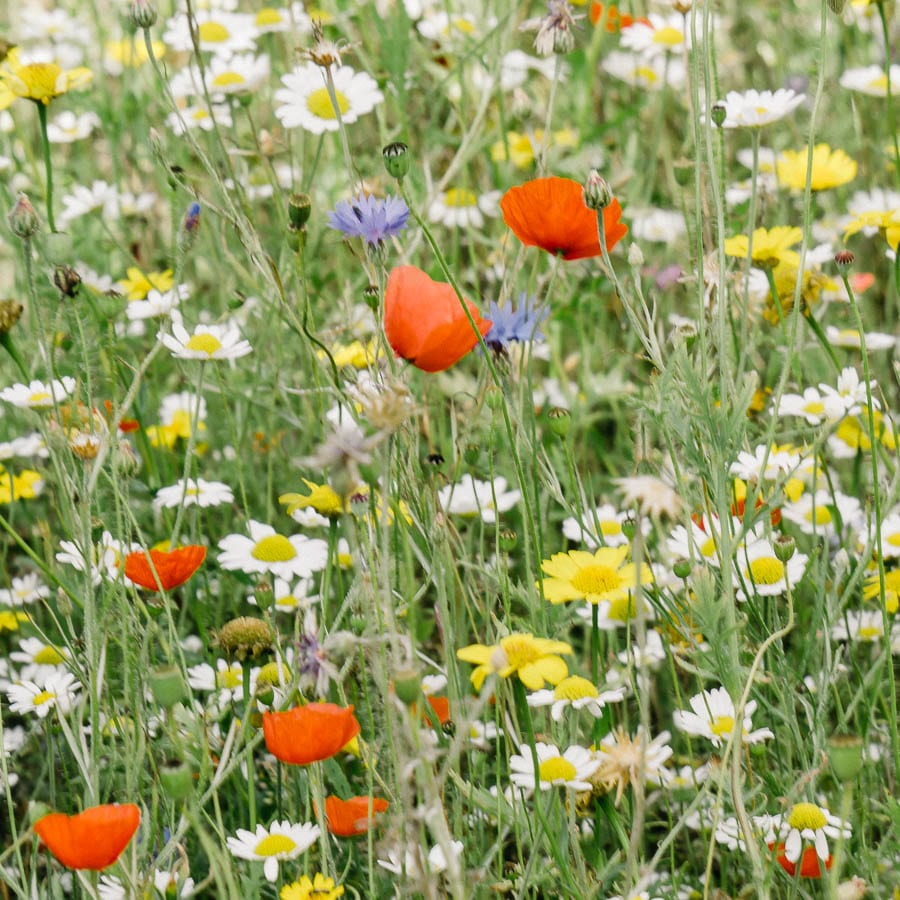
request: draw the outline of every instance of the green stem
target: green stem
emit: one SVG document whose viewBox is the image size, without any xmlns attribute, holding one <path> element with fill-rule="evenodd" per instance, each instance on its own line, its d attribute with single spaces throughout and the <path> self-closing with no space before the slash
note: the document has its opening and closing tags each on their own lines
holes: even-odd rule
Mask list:
<svg viewBox="0 0 900 900">
<path fill-rule="evenodd" d="M 894 168 L 895 176 L 900 185 L 900 146 L 898 140 L 893 103 L 893 91 L 891 75 L 891 51 L 890 34 L 884 0 L 877 0 L 877 6 L 882 28 L 885 50 L 886 100 L 888 125 L 893 143 L 894 155 Z"/>
<path fill-rule="evenodd" d="M 53 173 L 50 149 L 50 144 L 47 131 L 47 105 L 40 102 L 37 104 L 41 135 L 46 177 L 46 189 L 45 196 L 48 221 L 51 232 L 57 232 L 53 210 Z"/>
</svg>

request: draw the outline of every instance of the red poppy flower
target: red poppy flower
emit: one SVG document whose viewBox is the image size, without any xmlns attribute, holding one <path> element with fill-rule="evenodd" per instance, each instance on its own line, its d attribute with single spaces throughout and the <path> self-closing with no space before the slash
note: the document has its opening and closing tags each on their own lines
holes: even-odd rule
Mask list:
<svg viewBox="0 0 900 900">
<path fill-rule="evenodd" d="M 649 24 L 649 20 L 642 18 L 635 20 L 632 16 L 618 12 L 616 4 L 611 4 L 605 7 L 603 3 L 593 1 L 590 8 L 590 20 L 594 26 L 598 26 L 603 21 L 605 29 L 609 34 L 628 27 L 636 21 L 644 22 Z"/>
<path fill-rule="evenodd" d="M 354 706 L 343 707 L 330 703 L 311 703 L 283 712 L 263 712 L 263 728 L 266 746 L 275 757 L 284 762 L 297 765 L 305 765 L 332 757 L 336 754 L 360 732 L 360 726 L 353 712 Z"/>
<path fill-rule="evenodd" d="M 445 697 L 435 696 L 427 696 L 426 698 L 434 713 L 441 727 L 451 720 L 450 711 L 449 699 Z"/>
<path fill-rule="evenodd" d="M 566 261 L 602 255 L 596 213 L 585 206 L 581 185 L 570 179 L 558 177 L 548 177 L 533 180 L 509 189 L 500 201 L 504 221 L 525 245 L 539 247 L 553 254 L 560 254 Z M 614 199 L 603 211 L 603 218 L 607 249 L 611 249 L 629 230 L 619 221 L 622 211 L 618 200 Z"/>
<path fill-rule="evenodd" d="M 190 545 L 170 551 L 149 550 L 151 565 L 146 552 L 142 550 L 129 554 L 125 560 L 124 574 L 132 581 L 147 590 L 158 591 L 160 583 L 165 591 L 170 591 L 188 581 L 204 561 L 206 554 L 206 548 L 199 545 Z"/>
<path fill-rule="evenodd" d="M 369 815 L 369 796 L 359 796 L 343 800 L 332 794 L 325 799 L 325 813 L 328 829 L 331 833 L 339 837 L 351 837 L 363 834 L 372 826 L 373 820 Z M 383 812 L 389 807 L 388 801 L 382 798 L 372 798 L 372 814 Z"/>
<path fill-rule="evenodd" d="M 58 861 L 68 868 L 79 869 L 101 870 L 113 864 L 124 850 L 136 831 L 140 822 L 140 808 L 134 804 L 105 804 L 86 809 L 82 813 L 71 816 L 61 813 L 52 813 L 43 817 L 35 823 L 34 828 L 40 839 Z"/>
<path fill-rule="evenodd" d="M 425 272 L 413 266 L 399 266 L 391 271 L 386 287 L 384 317 L 384 330 L 390 345 L 399 356 L 426 372 L 445 371 L 473 349 L 478 339 L 452 286 L 446 283 L 433 281 Z M 492 322 L 482 318 L 474 305 L 466 299 L 466 304 L 482 337 L 492 328 Z"/>
<path fill-rule="evenodd" d="M 807 846 L 803 851 L 799 861 L 800 865 L 800 877 L 815 879 L 821 879 L 823 872 L 822 864 L 813 846 Z M 788 860 L 784 852 L 784 843 L 779 843 L 777 850 L 777 861 L 789 876 L 794 877 L 797 868 L 797 864 Z M 833 863 L 833 857 L 829 855 L 824 864 L 824 870 L 829 870 Z M 774 848 L 774 843 L 769 845 L 770 850 Z"/>
</svg>

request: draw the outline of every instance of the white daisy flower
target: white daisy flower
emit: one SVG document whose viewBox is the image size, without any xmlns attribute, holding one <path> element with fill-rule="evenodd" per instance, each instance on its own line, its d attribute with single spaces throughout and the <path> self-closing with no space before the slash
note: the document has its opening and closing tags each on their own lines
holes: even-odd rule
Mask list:
<svg viewBox="0 0 900 900">
<path fill-rule="evenodd" d="M 680 14 L 672 14 L 665 16 L 651 12 L 646 21 L 636 21 L 621 30 L 620 46 L 641 55 L 646 59 L 674 52 L 681 53 L 686 45 L 690 47 L 690 32 L 685 28 L 686 18 Z"/>
<path fill-rule="evenodd" d="M 90 187 L 76 184 L 71 193 L 63 196 L 62 201 L 63 208 L 59 215 L 60 222 L 64 225 L 68 225 L 75 220 L 95 210 L 101 210 L 104 220 L 117 220 L 120 214 L 118 192 L 115 186 L 101 180 L 95 180 Z"/>
<path fill-rule="evenodd" d="M 11 684 L 6 691 L 11 711 L 24 714 L 33 713 L 43 720 L 50 712 L 55 707 L 63 714 L 69 713 L 82 686 L 70 672 L 55 672 L 39 683 L 31 681 L 21 681 Z"/>
<path fill-rule="evenodd" d="M 485 216 L 493 217 L 497 215 L 500 191 L 490 191 L 480 196 L 464 188 L 449 188 L 441 193 L 430 205 L 428 211 L 429 221 L 442 224 L 448 227 L 479 228 L 484 226 Z"/>
<path fill-rule="evenodd" d="M 274 820 L 267 830 L 262 824 L 257 825 L 255 833 L 242 829 L 238 829 L 235 837 L 227 837 L 227 846 L 233 856 L 241 859 L 264 862 L 264 875 L 269 882 L 276 882 L 278 875 L 278 865 L 280 861 L 292 859 L 303 853 L 318 839 L 320 832 L 319 827 L 310 823 L 292 824 L 287 820 L 280 822 Z"/>
<path fill-rule="evenodd" d="M 0 605 L 18 607 L 35 603 L 50 596 L 51 592 L 49 587 L 44 584 L 36 573 L 28 573 L 20 577 L 13 577 L 10 588 L 0 589 Z"/>
<path fill-rule="evenodd" d="M 184 875 L 178 871 L 174 872 L 155 868 L 153 878 L 155 890 L 164 897 L 169 898 L 175 897 L 179 899 L 193 897 L 195 892 L 195 882 L 193 878 Z"/>
<path fill-rule="evenodd" d="M 855 329 L 839 329 L 834 326 L 827 326 L 825 332 L 830 345 L 860 350 L 861 344 L 859 331 Z M 893 349 L 897 344 L 897 338 L 890 334 L 875 332 L 866 332 L 865 337 L 866 352 L 885 349 Z"/>
<path fill-rule="evenodd" d="M 591 790 L 591 784 L 587 779 L 596 772 L 600 764 L 593 756 L 589 749 L 573 744 L 563 754 L 555 745 L 538 742 L 535 745 L 538 767 L 535 771 L 532 749 L 527 743 L 520 746 L 520 753 L 510 758 L 510 781 L 518 787 L 533 790 L 538 787 L 542 790 L 549 790 L 554 786 L 561 786 L 571 790 L 582 791 Z"/>
<path fill-rule="evenodd" d="M 610 504 L 603 504 L 590 511 L 586 511 L 580 525 L 575 517 L 567 517 L 562 524 L 563 535 L 570 541 L 583 542 L 588 549 L 596 549 L 601 546 L 616 547 L 628 543 L 629 539 L 624 533 L 623 525 L 632 515 L 627 511 L 620 511 Z M 640 524 L 642 532 L 647 535 L 651 523 L 643 519 Z"/>
<path fill-rule="evenodd" d="M 313 580 L 309 578 L 299 578 L 292 587 L 289 580 L 276 577 L 272 588 L 274 600 L 273 608 L 279 612 L 294 613 L 305 609 L 311 604 L 319 601 L 319 596 L 311 594 L 314 588 Z M 250 605 L 259 605 L 256 597 L 252 595 L 247 598 Z"/>
<path fill-rule="evenodd" d="M 0 391 L 0 398 L 16 407 L 35 409 L 48 408 L 60 403 L 74 392 L 76 385 L 76 380 L 70 376 L 65 376 L 60 380 L 54 379 L 49 384 L 36 380 L 31 381 L 28 385 L 17 383 Z"/>
<path fill-rule="evenodd" d="M 697 560 L 719 567 L 720 559 L 719 549 L 721 532 L 718 517 L 704 514 L 699 523 L 691 520 L 689 527 L 678 525 L 667 539 L 666 546 L 674 559 Z M 743 526 L 739 519 L 731 518 L 731 535 L 740 534 Z"/>
<path fill-rule="evenodd" d="M 112 875 L 100 875 L 99 882 L 97 888 L 97 894 L 98 900 L 127 900 L 128 893 L 124 885 L 120 879 Z"/>
<path fill-rule="evenodd" d="M 721 128 L 733 129 L 744 127 L 760 127 L 778 121 L 793 112 L 806 98 L 804 94 L 799 94 L 790 89 L 780 89 L 774 92 L 769 90 L 761 91 L 751 89 L 743 92 L 730 91 L 724 101 L 718 101 L 725 108 L 726 116 Z"/>
<path fill-rule="evenodd" d="M 38 638 L 26 638 L 20 641 L 19 651 L 14 651 L 9 654 L 9 659 L 23 667 L 19 671 L 21 680 L 41 683 L 48 677 L 61 671 L 60 667 L 64 666 L 71 656 L 65 648 L 46 643 Z"/>
<path fill-rule="evenodd" d="M 612 51 L 603 58 L 601 68 L 610 75 L 632 86 L 647 90 L 661 90 L 667 85 L 673 88 L 680 88 L 685 80 L 685 69 L 682 61 L 677 57 L 667 57 L 663 54 L 649 57 L 620 51 Z"/>
<path fill-rule="evenodd" d="M 467 736 L 470 744 L 477 749 L 484 750 L 488 750 L 493 746 L 495 741 L 504 734 L 503 730 L 499 728 L 494 721 L 481 722 L 481 720 L 475 720 L 469 723 Z"/>
<path fill-rule="evenodd" d="M 303 10 L 303 3 L 294 1 L 288 8 L 266 6 L 258 11 L 255 18 L 255 25 L 260 33 L 277 33 L 291 31 L 297 34 L 305 34 L 312 30 L 312 23 L 310 18 Z"/>
<path fill-rule="evenodd" d="M 214 102 L 221 102 L 225 95 L 245 93 L 259 90 L 269 78 L 271 67 L 268 55 L 263 54 L 243 53 L 228 57 L 214 56 L 205 68 L 207 88 Z M 170 89 L 176 98 L 204 96 L 203 82 L 199 68 L 194 65 L 178 71 L 170 81 Z"/>
<path fill-rule="evenodd" d="M 861 527 L 865 521 L 861 503 L 858 499 L 838 492 L 831 493 L 823 489 L 812 493 L 805 493 L 795 502 L 783 504 L 781 508 L 783 518 L 798 525 L 803 532 L 809 534 L 817 534 L 829 537 L 836 535 L 839 522 L 844 532 Z"/>
<path fill-rule="evenodd" d="M 463 475 L 458 483 L 444 486 L 438 493 L 438 501 L 442 509 L 449 514 L 468 516 L 480 516 L 485 523 L 496 523 L 498 512 L 506 512 L 518 503 L 522 493 L 518 490 L 507 491 L 507 480 L 499 476 L 494 478 L 493 482 L 476 480 L 468 473 Z"/>
<path fill-rule="evenodd" d="M 243 357 L 253 351 L 248 341 L 242 340 L 238 328 L 232 324 L 199 324 L 194 327 L 192 335 L 188 333 L 177 315 L 173 313 L 170 334 L 160 331 L 157 337 L 171 352 L 174 357 L 182 359 L 217 360 L 231 360 Z"/>
<path fill-rule="evenodd" d="M 464 846 L 461 841 L 451 841 L 450 845 L 451 857 L 450 861 L 440 845 L 435 845 L 425 856 L 423 848 L 417 846 L 407 848 L 402 857 L 398 851 L 389 851 L 386 857 L 377 859 L 378 865 L 397 876 L 405 873 L 408 878 L 420 878 L 427 874 L 437 875 L 446 871 L 450 868 L 458 869 Z"/>
<path fill-rule="evenodd" d="M 203 131 L 211 131 L 216 123 L 223 128 L 229 128 L 233 125 L 229 108 L 221 104 L 214 104 L 209 108 L 198 105 L 193 105 L 170 113 L 166 119 L 166 123 L 176 136 L 181 136 L 190 130 L 199 129 Z"/>
<path fill-rule="evenodd" d="M 276 115 L 286 129 L 300 127 L 314 134 L 338 130 L 337 116 L 326 86 L 321 68 L 314 63 L 310 62 L 296 68 L 280 79 L 285 87 L 276 91 L 275 100 L 281 104 L 276 109 Z M 356 72 L 348 66 L 341 66 L 332 70 L 336 99 L 342 122 L 346 125 L 354 123 L 361 116 L 370 112 L 383 101 L 383 96 L 374 79 L 365 72 Z"/>
<path fill-rule="evenodd" d="M 189 685 L 193 690 L 207 692 L 216 692 L 217 705 L 222 708 L 232 703 L 239 703 L 243 701 L 243 684 L 244 670 L 242 664 L 236 661 L 230 662 L 221 658 L 216 660 L 215 670 L 209 663 L 204 663 L 188 668 L 187 672 Z M 251 669 L 250 676 L 250 684 L 255 683 L 256 673 Z"/>
<path fill-rule="evenodd" d="M 866 384 L 860 380 L 858 372 L 852 367 L 845 367 L 838 377 L 836 388 L 820 382 L 819 387 L 825 396 L 825 401 L 828 409 L 833 408 L 827 404 L 832 404 L 835 410 L 842 408 L 845 415 L 856 415 L 866 408 L 867 400 Z M 877 384 L 874 379 L 869 382 L 869 389 L 873 395 L 872 402 L 873 408 L 880 409 L 880 404 L 874 395 L 877 390 Z M 833 420 L 842 418 L 838 415 L 829 417 Z"/>
<path fill-rule="evenodd" d="M 686 231 L 683 213 L 670 210 L 653 208 L 644 210 L 638 210 L 631 214 L 632 235 L 635 239 L 650 242 L 662 243 L 670 245 L 676 242 Z"/>
<path fill-rule="evenodd" d="M 32 432 L 28 434 L 18 437 L 6 442 L 0 442 L 0 461 L 16 458 L 28 458 L 37 457 L 43 459 L 49 458 L 49 451 L 40 432 Z"/>
<path fill-rule="evenodd" d="M 176 508 L 182 505 L 188 507 L 196 505 L 202 508 L 207 508 L 224 504 L 231 504 L 234 500 L 234 495 L 230 487 L 224 483 L 207 481 L 201 478 L 181 479 L 173 485 L 159 489 L 153 501 L 153 505 L 156 510 L 164 508 Z"/>
<path fill-rule="evenodd" d="M 800 454 L 786 450 L 776 450 L 765 445 L 758 445 L 753 452 L 741 451 L 738 456 L 738 460 L 731 465 L 729 473 L 747 481 L 756 482 L 760 480 L 775 480 L 781 475 L 793 472 L 800 464 L 801 460 Z"/>
<path fill-rule="evenodd" d="M 89 137 L 94 129 L 100 126 L 100 117 L 92 111 L 79 114 L 66 110 L 57 115 L 54 119 L 48 122 L 47 129 L 48 140 L 52 143 L 57 144 L 69 143 Z"/>
<path fill-rule="evenodd" d="M 845 88 L 872 96 L 883 98 L 887 96 L 887 89 L 888 83 L 887 74 L 883 66 L 873 65 L 865 67 L 844 69 L 839 80 L 840 85 Z M 890 78 L 893 85 L 900 83 L 900 65 L 892 64 L 890 68 Z"/>
<path fill-rule="evenodd" d="M 691 711 L 677 710 L 673 711 L 673 721 L 676 727 L 688 734 L 706 738 L 717 748 L 723 746 L 733 734 L 735 726 L 735 709 L 733 701 L 724 686 L 695 695 L 690 701 Z M 756 701 L 749 701 L 745 706 L 742 727 L 742 736 L 745 744 L 755 744 L 775 736 L 768 727 L 751 732 L 752 724 L 751 717 L 757 706 Z"/>
<path fill-rule="evenodd" d="M 808 424 L 816 426 L 828 421 L 837 421 L 844 417 L 844 403 L 836 402 L 830 397 L 826 399 L 816 387 L 807 387 L 802 394 L 787 393 L 783 394 L 777 408 L 773 411 L 776 416 L 790 416 L 804 418 Z"/>
<path fill-rule="evenodd" d="M 806 802 L 802 802 L 794 805 L 788 815 L 773 817 L 773 826 L 777 831 L 780 840 L 784 841 L 786 858 L 792 863 L 796 863 L 801 855 L 803 842 L 808 841 L 814 844 L 817 857 L 824 862 L 829 858 L 828 838 L 849 838 L 852 833 L 851 824 L 830 813 L 827 808 Z"/>
<path fill-rule="evenodd" d="M 654 629 L 647 629 L 646 638 L 643 649 L 633 640 L 629 649 L 621 651 L 617 654 L 617 658 L 624 666 L 629 664 L 638 669 L 646 667 L 653 669 L 658 667 L 667 657 L 667 652 L 659 632 Z"/>
<path fill-rule="evenodd" d="M 571 708 L 575 710 L 586 709 L 595 717 L 600 717 L 607 704 L 622 701 L 627 690 L 624 686 L 602 692 L 589 680 L 580 676 L 575 675 L 566 677 L 552 689 L 539 690 L 527 696 L 527 706 L 536 707 L 551 706 L 551 716 L 554 721 L 561 720 L 566 709 Z"/>
<path fill-rule="evenodd" d="M 298 524 L 305 528 L 318 527 L 328 527 L 330 523 L 328 518 L 320 514 L 312 506 L 294 510 L 291 514 L 291 518 Z"/>
<path fill-rule="evenodd" d="M 199 47 L 201 51 L 208 51 L 221 56 L 228 56 L 237 52 L 253 50 L 258 33 L 253 15 L 241 14 L 214 9 L 196 10 L 195 17 Z M 176 52 L 193 51 L 194 47 L 189 20 L 186 14 L 178 14 L 167 21 L 163 41 L 167 48 Z"/>
<path fill-rule="evenodd" d="M 168 395 L 161 402 L 159 413 L 159 418 L 162 425 L 169 426 L 175 425 L 181 419 L 185 418 L 189 420 L 195 418 L 202 423 L 207 417 L 207 405 L 205 399 L 192 392 L 187 391 Z"/>
<path fill-rule="evenodd" d="M 738 588 L 739 599 L 747 599 L 747 594 L 759 596 L 775 596 L 783 594 L 787 589 L 788 581 L 793 589 L 804 574 L 808 558 L 806 554 L 795 552 L 788 562 L 784 563 L 776 557 L 773 547 L 767 539 L 760 539 L 749 544 L 742 549 L 736 562 L 738 575 L 744 586 Z"/>
<path fill-rule="evenodd" d="M 462 38 L 470 38 L 482 34 L 482 29 L 471 14 L 463 13 L 452 15 L 444 11 L 437 11 L 422 18 L 415 26 L 422 36 L 434 42 L 438 42 Z"/>
<path fill-rule="evenodd" d="M 250 519 L 248 524 L 250 538 L 237 534 L 228 535 L 217 544 L 221 550 L 218 561 L 223 568 L 229 570 L 239 570 L 249 574 L 265 573 L 286 579 L 308 577 L 315 572 L 323 570 L 327 566 L 328 545 L 324 540 L 307 538 L 303 535 L 284 536 L 276 533 L 273 527 Z"/>
<path fill-rule="evenodd" d="M 424 695 L 436 695 L 446 688 L 448 680 L 446 675 L 441 673 L 421 676 L 421 688 Z"/>
<path fill-rule="evenodd" d="M 179 284 L 169 290 L 162 292 L 154 288 L 149 291 L 144 299 L 129 301 L 125 308 L 126 316 L 132 321 L 163 317 L 168 316 L 182 301 L 187 299 L 189 295 L 189 288 L 187 284 Z"/>
<path fill-rule="evenodd" d="M 833 639 L 841 641 L 878 642 L 884 637 L 884 623 L 882 614 L 880 610 L 846 610 L 841 619 L 832 626 L 831 635 Z"/>
</svg>

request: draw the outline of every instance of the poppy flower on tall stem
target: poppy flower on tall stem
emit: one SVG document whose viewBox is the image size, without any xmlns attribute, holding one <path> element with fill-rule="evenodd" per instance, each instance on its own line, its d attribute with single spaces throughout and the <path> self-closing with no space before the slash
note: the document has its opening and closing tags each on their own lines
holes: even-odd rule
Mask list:
<svg viewBox="0 0 900 900">
<path fill-rule="evenodd" d="M 124 850 L 139 826 L 141 815 L 139 807 L 134 804 L 104 804 L 89 808 L 78 814 L 72 816 L 57 812 L 44 816 L 35 823 L 34 829 L 43 843 L 60 863 L 72 869 L 102 870 L 113 864 Z"/>
<path fill-rule="evenodd" d="M 263 729 L 266 746 L 270 753 L 283 762 L 296 765 L 305 765 L 333 757 L 355 737 L 360 733 L 360 726 L 353 712 L 353 706 L 343 707 L 330 703 L 311 703 L 282 712 L 263 712 Z"/>
<path fill-rule="evenodd" d="M 352 837 L 366 833 L 373 823 L 374 814 L 386 811 L 389 805 L 387 799 L 375 797 L 371 798 L 371 816 L 370 812 L 370 798 L 366 796 L 357 796 L 344 800 L 332 794 L 325 799 L 324 808 L 328 830 L 337 837 Z"/>
<path fill-rule="evenodd" d="M 509 189 L 500 201 L 504 222 L 526 246 L 536 246 L 566 260 L 574 260 L 602 255 L 597 214 L 584 204 L 583 186 L 570 179 L 558 177 L 546 177 L 532 180 Z M 629 230 L 620 220 L 622 211 L 618 199 L 612 198 L 602 214 L 607 250 L 611 249 Z"/>
<path fill-rule="evenodd" d="M 385 292 L 384 323 L 385 335 L 396 354 L 427 373 L 447 370 L 473 349 L 478 342 L 478 335 L 472 325 L 454 288 L 447 283 L 433 281 L 426 273 L 414 266 L 401 266 L 393 269 L 389 276 Z M 465 299 L 465 304 L 478 331 L 482 337 L 492 328 L 492 321 L 482 318 L 475 305 Z"/>
<path fill-rule="evenodd" d="M 161 588 L 166 591 L 171 591 L 185 583 L 191 578 L 205 559 L 206 547 L 199 545 L 188 545 L 171 551 L 155 550 L 133 552 L 126 557 L 124 567 L 125 575 L 134 583 L 148 590 L 157 591 Z"/>
</svg>

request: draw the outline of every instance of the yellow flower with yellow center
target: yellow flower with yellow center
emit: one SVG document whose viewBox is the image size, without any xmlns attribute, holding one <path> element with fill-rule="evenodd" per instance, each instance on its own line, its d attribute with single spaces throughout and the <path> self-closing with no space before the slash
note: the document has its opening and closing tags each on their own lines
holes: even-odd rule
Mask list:
<svg viewBox="0 0 900 900">
<path fill-rule="evenodd" d="M 477 644 L 468 646 L 457 651 L 457 658 L 462 661 L 476 664 L 477 668 L 472 672 L 471 680 L 476 690 L 480 690 L 487 676 L 493 673 L 504 679 L 516 675 L 528 690 L 541 690 L 546 682 L 555 686 L 568 676 L 568 668 L 560 654 L 572 654 L 572 647 L 567 643 L 540 638 L 524 633 L 515 633 L 502 638 L 499 644 L 493 646 Z"/>
<path fill-rule="evenodd" d="M 339 516 L 344 510 L 344 505 L 339 495 L 328 484 L 317 484 L 304 478 L 303 483 L 309 490 L 309 494 L 287 493 L 280 495 L 278 499 L 279 503 L 286 505 L 286 514 L 291 515 L 299 509 L 311 508 L 323 515 L 330 516 Z"/>
<path fill-rule="evenodd" d="M 508 131 L 506 141 L 499 141 L 493 144 L 491 150 L 491 157 L 493 161 L 501 162 L 506 160 L 508 148 L 509 159 L 517 169 L 526 169 L 534 165 L 536 150 L 543 146 L 545 132 L 541 128 L 529 133 L 521 133 L 514 131 Z M 571 127 L 552 132 L 548 147 L 573 148 L 577 146 L 578 140 L 577 132 Z"/>
<path fill-rule="evenodd" d="M 283 887 L 279 895 L 280 900 L 336 900 L 344 895 L 345 891 L 344 886 L 336 885 L 333 879 L 317 873 L 312 880 L 305 874 L 298 880 Z"/>
<path fill-rule="evenodd" d="M 4 631 L 17 631 L 21 623 L 28 621 L 28 617 L 26 613 L 20 611 L 4 609 L 6 610 L 0 610 L 0 634 Z"/>
<path fill-rule="evenodd" d="M 335 120 L 337 116 L 334 105 L 327 89 L 323 87 L 311 92 L 306 99 L 307 108 L 311 114 L 321 119 L 330 120 Z M 335 99 L 342 117 L 350 110 L 350 102 L 347 96 L 339 90 L 335 90 Z"/>
<path fill-rule="evenodd" d="M 616 548 L 603 547 L 594 552 L 577 550 L 553 555 L 550 560 L 543 560 L 541 570 L 550 577 L 543 579 L 543 591 L 546 598 L 552 603 L 556 604 L 574 600 L 584 600 L 593 604 L 607 602 L 611 604 L 610 616 L 614 618 L 626 618 L 633 612 L 631 598 L 638 585 L 650 585 L 653 581 L 652 570 L 643 562 L 639 568 L 632 563 L 625 563 L 629 550 L 627 544 Z"/>
<path fill-rule="evenodd" d="M 112 40 L 105 42 L 104 51 L 106 59 L 117 66 L 124 68 L 137 68 L 148 62 L 150 58 L 145 43 L 141 40 L 134 40 L 130 38 L 119 40 Z M 166 46 L 162 41 L 152 41 L 153 52 L 158 60 L 165 56 Z"/>
<path fill-rule="evenodd" d="M 7 504 L 15 500 L 34 499 L 40 492 L 43 486 L 43 477 L 36 471 L 27 469 L 15 475 L 5 469 L 0 464 L 0 504 Z"/>
<path fill-rule="evenodd" d="M 571 701 L 589 698 L 595 698 L 599 696 L 599 690 L 592 682 L 581 676 L 569 676 L 561 681 L 554 689 L 554 699 L 559 700 L 567 700 Z"/>
<path fill-rule="evenodd" d="M 123 290 L 128 301 L 144 300 L 152 289 L 163 293 L 173 288 L 174 284 L 173 270 L 169 269 L 162 271 L 145 273 L 137 267 L 128 267 L 126 278 L 116 283 Z"/>
<path fill-rule="evenodd" d="M 813 191 L 825 190 L 840 186 L 853 180 L 857 173 L 857 163 L 853 160 L 841 149 L 832 150 L 828 144 L 817 144 L 813 149 L 810 183 Z M 808 171 L 808 150 L 805 148 L 799 151 L 784 151 L 776 162 L 776 174 L 779 182 L 795 191 L 805 191 Z"/>
<path fill-rule="evenodd" d="M 895 614 L 900 606 L 900 568 L 884 572 L 885 608 L 889 614 Z M 879 576 L 877 573 L 866 578 L 863 589 L 863 597 L 867 600 L 878 599 L 881 593 Z"/>
<path fill-rule="evenodd" d="M 896 251 L 900 242 L 900 211 L 895 209 L 884 211 L 873 211 L 861 213 L 849 222 L 845 227 L 843 236 L 845 241 L 850 237 L 867 228 L 877 228 L 885 239 L 890 247 Z"/>
<path fill-rule="evenodd" d="M 336 365 L 340 368 L 351 366 L 358 369 L 365 369 L 372 365 L 379 357 L 383 357 L 383 352 L 376 345 L 375 340 L 371 339 L 364 345 L 360 340 L 355 340 L 349 344 L 336 344 L 331 349 L 331 355 Z M 326 356 L 325 351 L 318 351 L 318 357 L 324 360 Z"/>
<path fill-rule="evenodd" d="M 770 229 L 758 228 L 753 231 L 752 240 L 752 261 L 774 268 L 779 262 L 786 262 L 795 266 L 799 266 L 799 253 L 789 249 L 802 240 L 803 234 L 799 227 L 777 226 Z M 749 244 L 748 235 L 737 235 L 725 240 L 724 251 L 726 255 L 743 259 L 747 259 Z"/>
<path fill-rule="evenodd" d="M 858 417 L 846 417 L 841 422 L 833 435 L 853 450 L 867 452 L 871 450 L 871 442 L 868 432 L 868 424 L 864 429 Z M 874 416 L 875 431 L 882 445 L 887 449 L 892 451 L 896 450 L 896 441 L 891 423 L 885 421 L 882 413 L 875 409 Z"/>
<path fill-rule="evenodd" d="M 789 262 L 785 261 L 775 266 L 773 274 L 778 300 L 773 297 L 771 293 L 767 296 L 764 318 L 773 325 L 778 323 L 783 313 L 786 317 L 793 307 L 798 268 Z M 806 315 L 809 308 L 820 302 L 822 290 L 837 291 L 839 282 L 821 272 L 813 270 L 804 270 L 800 292 L 801 302 L 801 311 Z"/>
<path fill-rule="evenodd" d="M 47 105 L 55 98 L 72 90 L 83 88 L 91 82 L 93 75 L 90 69 L 81 67 L 66 71 L 57 64 L 50 62 L 40 62 L 23 65 L 19 63 L 19 56 L 16 48 L 9 52 L 3 68 L 0 72 L 0 78 L 15 97 L 32 100 L 34 102 Z"/>
</svg>

